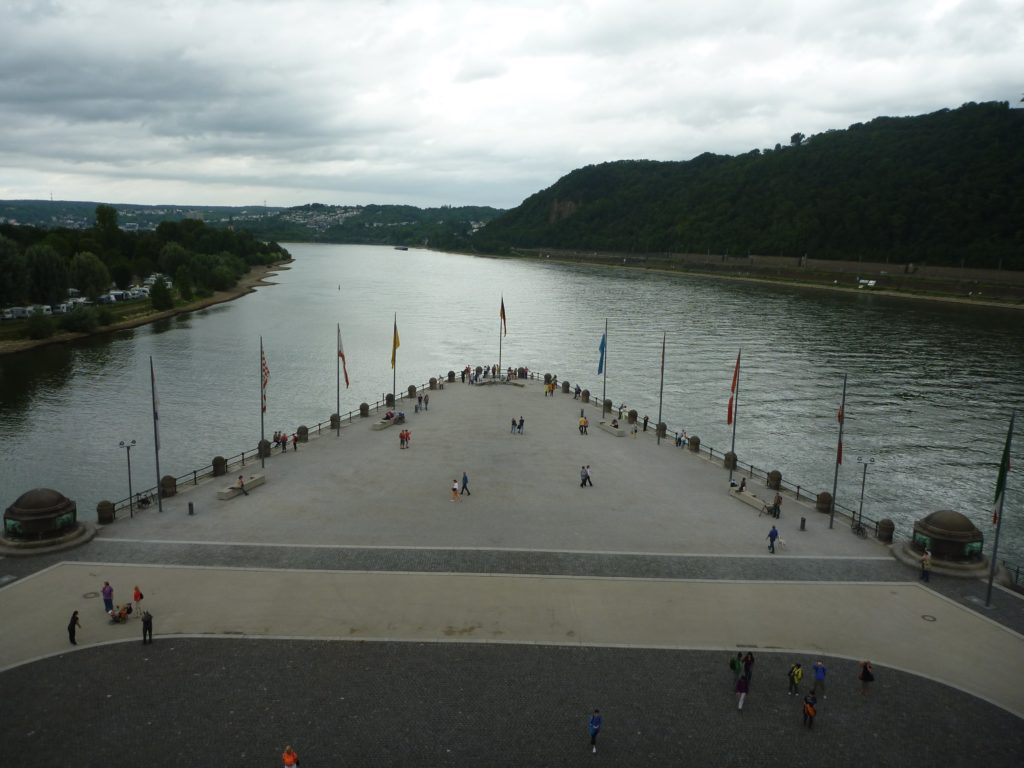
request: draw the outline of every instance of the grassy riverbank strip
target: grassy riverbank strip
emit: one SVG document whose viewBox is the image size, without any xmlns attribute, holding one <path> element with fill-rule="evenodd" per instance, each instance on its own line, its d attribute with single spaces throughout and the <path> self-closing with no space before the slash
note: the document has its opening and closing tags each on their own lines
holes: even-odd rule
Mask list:
<svg viewBox="0 0 1024 768">
<path fill-rule="evenodd" d="M 88 337 L 134 328 L 178 315 L 198 310 L 237 299 L 255 291 L 258 286 L 274 284 L 270 279 L 283 269 L 288 269 L 293 258 L 265 266 L 253 266 L 247 274 L 243 276 L 233 288 L 216 292 L 207 297 L 177 303 L 172 309 L 157 311 L 153 310 L 148 300 L 124 307 L 127 313 L 115 322 L 101 327 L 91 333 L 69 332 L 58 333 L 46 339 L 0 338 L 0 355 L 12 354 L 51 344 L 62 343 Z"/>
</svg>

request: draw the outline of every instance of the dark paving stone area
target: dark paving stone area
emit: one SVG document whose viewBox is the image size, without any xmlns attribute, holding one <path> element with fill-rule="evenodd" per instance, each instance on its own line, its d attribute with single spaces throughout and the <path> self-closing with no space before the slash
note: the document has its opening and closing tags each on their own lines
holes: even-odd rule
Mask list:
<svg viewBox="0 0 1024 768">
<path fill-rule="evenodd" d="M 28 558 L 9 558 L 0 562 L 0 580 L 7 576 L 21 578 L 61 561 L 85 561 L 219 567 L 255 567 L 273 569 L 388 571 L 570 575 L 604 577 L 728 580 L 894 582 L 914 581 L 918 572 L 894 560 L 803 559 L 780 557 L 722 557 L 666 556 L 486 550 L 321 548 L 217 544 L 194 545 L 152 542 L 140 543 L 98 538 L 82 547 L 61 553 Z M 1024 602 L 995 588 L 991 607 L 984 608 L 985 584 L 977 580 L 964 580 L 933 574 L 930 587 L 952 600 L 1024 635 Z"/>
<path fill-rule="evenodd" d="M 928 680 L 879 667 L 870 693 L 861 695 L 854 662 L 826 658 L 830 681 L 813 732 L 801 727 L 801 699 L 787 695 L 786 670 L 793 659 L 809 668 L 815 659 L 757 652 L 751 691 L 743 712 L 737 711 L 727 653 L 529 646 L 161 638 L 158 625 L 155 644 L 127 643 L 90 648 L 17 668 L 0 675 L 0 763 L 41 768 L 76 766 L 276 766 L 285 743 L 295 746 L 307 768 L 322 766 L 761 766 L 983 766 L 1017 768 L 1024 763 L 1024 731 L 1021 720 L 990 704 Z M 597 756 L 590 752 L 585 723 L 592 708 L 600 707 L 606 718 Z"/>
</svg>

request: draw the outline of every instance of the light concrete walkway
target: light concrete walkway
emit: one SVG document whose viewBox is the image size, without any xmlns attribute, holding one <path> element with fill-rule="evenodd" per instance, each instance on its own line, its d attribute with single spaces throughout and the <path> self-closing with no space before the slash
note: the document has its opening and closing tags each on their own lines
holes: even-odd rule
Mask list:
<svg viewBox="0 0 1024 768">
<path fill-rule="evenodd" d="M 0 669 L 70 649 L 58 619 L 78 609 L 81 617 L 80 646 L 129 639 L 138 643 L 142 631 L 138 620 L 115 626 L 106 621 L 97 589 L 107 579 L 127 594 L 133 584 L 142 584 L 147 608 L 154 614 L 157 634 L 254 636 L 381 640 L 486 642 L 734 650 L 737 646 L 864 659 L 941 681 L 1024 717 L 1024 692 L 1006 662 L 1024 658 L 1024 638 L 916 584 L 772 583 L 459 574 L 376 573 L 202 568 L 64 563 L 0 590 Z"/>
</svg>

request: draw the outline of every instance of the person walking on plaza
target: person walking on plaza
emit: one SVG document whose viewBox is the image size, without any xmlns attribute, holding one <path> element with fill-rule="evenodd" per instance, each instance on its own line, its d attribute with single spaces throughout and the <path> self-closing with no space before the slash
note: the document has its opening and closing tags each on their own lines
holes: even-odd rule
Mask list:
<svg viewBox="0 0 1024 768">
<path fill-rule="evenodd" d="M 429 411 L 429 394 L 425 394 L 423 400 L 424 409 Z"/>
<path fill-rule="evenodd" d="M 138 585 L 135 585 L 133 591 L 134 611 L 141 616 L 142 612 L 142 602 L 144 597 Z"/>
<path fill-rule="evenodd" d="M 471 495 L 469 488 L 469 481 L 467 473 L 464 470 L 462 480 L 460 495 L 462 494 Z"/>
<path fill-rule="evenodd" d="M 586 465 L 585 471 L 586 473 L 586 484 L 592 487 L 593 486 L 592 479 L 592 473 L 590 465 Z"/>
<path fill-rule="evenodd" d="M 101 590 L 101 594 L 103 599 L 105 612 L 109 614 L 114 609 L 113 598 L 113 589 L 109 582 L 110 581 L 105 581 Z"/>
<path fill-rule="evenodd" d="M 584 416 L 582 420 L 582 430 L 584 435 L 588 435 L 589 419 Z"/>
<path fill-rule="evenodd" d="M 737 707 L 739 711 L 742 711 L 749 688 L 749 681 L 745 676 L 741 676 L 737 681 L 735 687 L 735 691 L 737 695 L 738 705 Z"/>
<path fill-rule="evenodd" d="M 736 682 L 737 682 L 743 671 L 742 653 L 738 652 L 734 658 L 730 658 L 729 667 L 734 675 L 734 688 Z"/>
<path fill-rule="evenodd" d="M 512 417 L 511 422 L 511 432 L 509 432 L 513 434 L 516 432 L 517 422 L 515 418 L 516 417 Z"/>
<path fill-rule="evenodd" d="M 581 415 L 578 421 L 578 429 L 581 436 L 584 434 L 585 417 Z"/>
<path fill-rule="evenodd" d="M 873 668 L 870 660 L 861 661 L 861 670 L 859 676 L 861 683 L 861 695 L 867 695 L 870 684 L 874 681 Z"/>
<path fill-rule="evenodd" d="M 932 556 L 930 551 L 926 549 L 920 559 L 920 568 L 921 566 L 920 580 L 926 583 L 930 583 L 930 575 Z"/>
<path fill-rule="evenodd" d="M 518 421 L 518 432 L 519 434 L 523 434 L 524 428 L 524 417 L 522 416 L 521 415 Z"/>
<path fill-rule="evenodd" d="M 788 695 L 799 695 L 799 685 L 802 679 L 803 671 L 801 665 L 798 663 L 793 663 L 788 673 L 789 687 Z"/>
<path fill-rule="evenodd" d="M 76 638 L 76 629 L 81 628 L 79 617 L 79 613 L 76 609 L 71 616 L 67 629 L 68 629 L 69 640 L 71 645 L 77 645 Z"/>
<path fill-rule="evenodd" d="M 587 478 L 586 473 L 586 467 L 581 465 L 580 474 L 580 487 L 585 487 Z"/>
<path fill-rule="evenodd" d="M 293 451 L 297 452 L 297 446 L 299 441 L 298 438 L 298 434 L 296 433 L 292 435 L 292 441 Z"/>
<path fill-rule="evenodd" d="M 282 755 L 282 761 L 284 768 L 298 768 L 300 765 L 299 757 L 289 744 L 288 746 L 286 746 Z"/>
<path fill-rule="evenodd" d="M 822 692 L 822 697 L 825 698 L 825 681 L 827 672 L 827 668 L 821 660 L 817 660 L 814 666 L 814 681 L 815 679 L 814 690 Z"/>
<path fill-rule="evenodd" d="M 815 693 L 815 689 L 812 688 L 804 698 L 803 705 L 803 725 L 809 729 L 813 729 L 813 725 L 816 714 L 816 709 L 817 699 Z"/>
<path fill-rule="evenodd" d="M 593 753 L 597 752 L 596 742 L 603 725 L 603 719 L 599 709 L 595 709 L 589 720 L 588 729 Z"/>
<path fill-rule="evenodd" d="M 453 479 L 451 490 L 452 496 L 451 502 L 457 502 L 460 500 L 459 489 L 459 485 L 458 481 Z"/>
<path fill-rule="evenodd" d="M 153 618 L 152 614 L 146 610 L 142 615 L 143 644 L 152 644 L 153 640 L 152 638 Z"/>
<path fill-rule="evenodd" d="M 752 671 L 755 660 L 752 652 L 748 651 L 743 659 L 743 676 L 749 684 L 752 678 Z"/>
<path fill-rule="evenodd" d="M 775 553 L 775 543 L 779 536 L 779 533 L 775 526 L 773 525 L 766 539 L 768 540 L 769 544 L 769 552 L 773 554 Z"/>
</svg>

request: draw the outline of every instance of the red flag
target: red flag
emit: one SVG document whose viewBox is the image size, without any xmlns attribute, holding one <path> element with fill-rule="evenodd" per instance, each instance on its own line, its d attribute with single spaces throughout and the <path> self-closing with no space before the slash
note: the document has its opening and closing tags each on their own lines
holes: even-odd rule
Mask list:
<svg viewBox="0 0 1024 768">
<path fill-rule="evenodd" d="M 505 310 L 502 296 L 501 302 L 500 313 L 500 317 L 505 335 L 507 336 L 507 322 Z"/>
<path fill-rule="evenodd" d="M 266 390 L 270 377 L 270 373 L 265 354 L 261 348 L 261 368 L 262 380 L 261 384 L 262 410 L 265 413 L 267 409 L 266 400 Z"/>
<path fill-rule="evenodd" d="M 741 352 L 738 352 L 737 359 L 735 366 L 731 388 L 731 394 L 728 402 L 727 425 L 731 425 L 733 422 L 734 410 L 734 398 L 738 383 L 740 371 L 740 364 Z"/>
<path fill-rule="evenodd" d="M 340 324 L 338 327 L 338 355 L 341 361 L 346 388 L 349 388 L 349 377 L 347 372 L 347 368 L 345 355 L 340 334 Z"/>
</svg>

